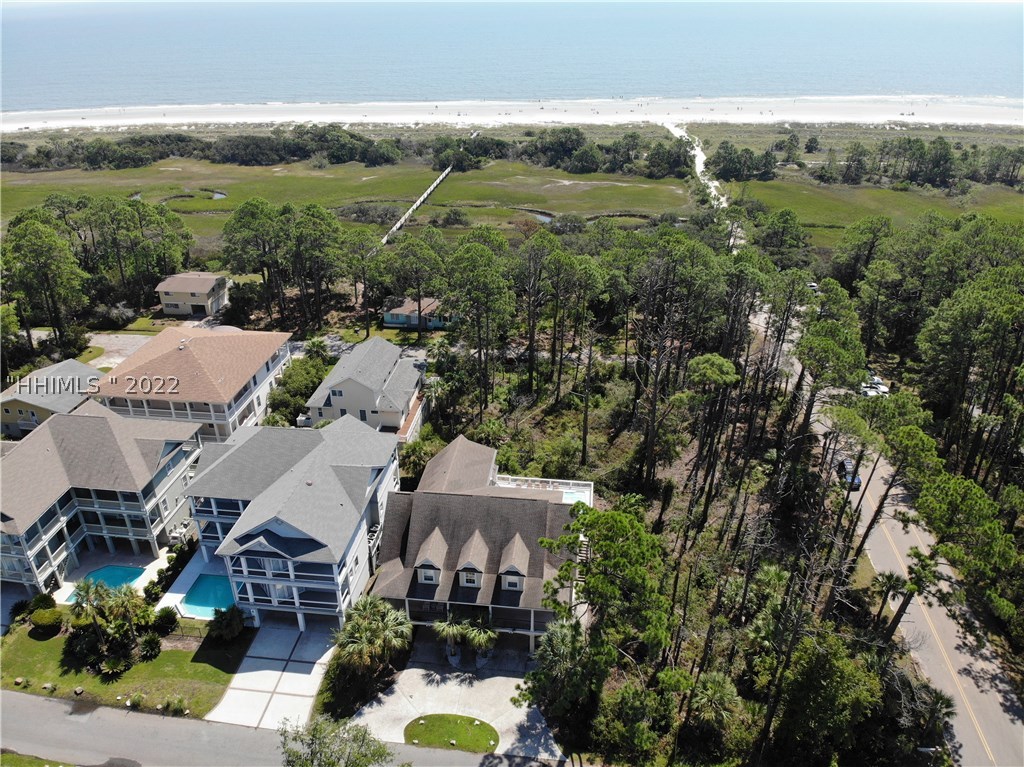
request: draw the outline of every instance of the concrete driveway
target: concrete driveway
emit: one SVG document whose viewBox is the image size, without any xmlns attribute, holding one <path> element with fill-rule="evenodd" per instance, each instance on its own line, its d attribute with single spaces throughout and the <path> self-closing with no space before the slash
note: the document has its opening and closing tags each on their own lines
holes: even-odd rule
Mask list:
<svg viewBox="0 0 1024 767">
<path fill-rule="evenodd" d="M 95 368 L 108 367 L 114 367 L 147 343 L 153 336 L 142 334 L 114 333 L 94 333 L 89 335 L 89 345 L 98 346 L 104 349 L 103 355 L 87 363 Z"/>
<path fill-rule="evenodd" d="M 510 701 L 525 673 L 526 653 L 520 650 L 498 648 L 492 661 L 482 669 L 472 672 L 458 670 L 448 663 L 443 645 L 430 638 L 417 638 L 410 661 L 393 686 L 361 709 L 353 718 L 354 722 L 365 725 L 381 740 L 403 743 L 405 726 L 421 715 L 445 713 L 467 716 L 489 723 L 497 730 L 499 737 L 494 753 L 557 761 L 565 760 L 540 712 L 536 707 L 518 708 Z"/>
<path fill-rule="evenodd" d="M 218 705 L 204 718 L 209 721 L 275 730 L 286 720 L 293 725 L 304 725 L 309 719 L 316 694 L 326 670 L 328 659 L 334 647 L 329 626 L 316 625 L 310 621 L 305 632 L 274 624 L 265 624 L 259 631 Z"/>
</svg>

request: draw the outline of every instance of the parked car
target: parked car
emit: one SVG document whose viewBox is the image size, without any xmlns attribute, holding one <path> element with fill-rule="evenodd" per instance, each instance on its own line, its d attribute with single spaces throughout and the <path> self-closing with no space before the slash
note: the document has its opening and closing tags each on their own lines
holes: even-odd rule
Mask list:
<svg viewBox="0 0 1024 767">
<path fill-rule="evenodd" d="M 876 389 L 866 386 L 862 386 L 860 395 L 866 397 L 870 397 L 883 396 L 881 392 Z"/>
<path fill-rule="evenodd" d="M 846 486 L 856 491 L 860 489 L 862 484 L 860 476 L 855 473 L 855 465 L 853 460 L 849 458 L 843 458 L 837 464 L 837 473 Z"/>
<path fill-rule="evenodd" d="M 817 293 L 818 289 L 818 284 L 814 282 L 807 282 L 807 287 L 813 291 L 811 292 L 813 292 Z"/>
</svg>

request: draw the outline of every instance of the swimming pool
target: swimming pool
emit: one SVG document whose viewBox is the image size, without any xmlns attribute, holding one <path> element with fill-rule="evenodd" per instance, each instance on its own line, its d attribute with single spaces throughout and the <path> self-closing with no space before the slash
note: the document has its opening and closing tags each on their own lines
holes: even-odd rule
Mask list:
<svg viewBox="0 0 1024 767">
<path fill-rule="evenodd" d="M 181 603 L 181 607 L 185 614 L 191 617 L 210 619 L 214 618 L 214 609 L 225 609 L 234 604 L 233 596 L 229 578 L 224 576 L 203 574 L 199 576 L 189 589 Z"/>
<path fill-rule="evenodd" d="M 102 583 L 112 589 L 127 583 L 132 585 L 144 572 L 143 568 L 124 566 L 106 566 L 89 572 L 81 580 L 89 580 Z"/>
</svg>

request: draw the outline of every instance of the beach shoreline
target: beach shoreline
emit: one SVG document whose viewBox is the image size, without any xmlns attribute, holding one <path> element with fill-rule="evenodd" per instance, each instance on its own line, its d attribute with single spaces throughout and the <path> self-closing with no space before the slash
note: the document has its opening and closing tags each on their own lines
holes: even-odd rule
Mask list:
<svg viewBox="0 0 1024 767">
<path fill-rule="evenodd" d="M 198 105 L 170 105 L 3 112 L 0 117 L 4 134 L 82 128 L 100 131 L 164 125 L 186 130 L 211 125 L 334 123 L 413 126 L 422 125 L 448 125 L 462 127 L 491 127 L 501 125 L 609 125 L 637 123 L 832 124 L 857 124 L 898 127 L 913 125 L 990 125 L 1024 127 L 1024 100 L 995 97 L 957 97 L 923 95 L 777 98 L 618 99 L 414 102 L 216 104 Z"/>
</svg>

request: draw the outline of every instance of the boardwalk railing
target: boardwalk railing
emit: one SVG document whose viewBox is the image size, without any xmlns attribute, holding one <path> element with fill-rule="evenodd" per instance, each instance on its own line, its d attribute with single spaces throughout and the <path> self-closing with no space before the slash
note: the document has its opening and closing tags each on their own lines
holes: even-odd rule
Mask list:
<svg viewBox="0 0 1024 767">
<path fill-rule="evenodd" d="M 426 201 L 429 196 L 446 177 L 451 173 L 453 166 L 448 166 L 438 177 L 384 236 L 381 241 L 381 245 L 386 245 L 391 237 L 401 229 L 417 209 Z"/>
</svg>

